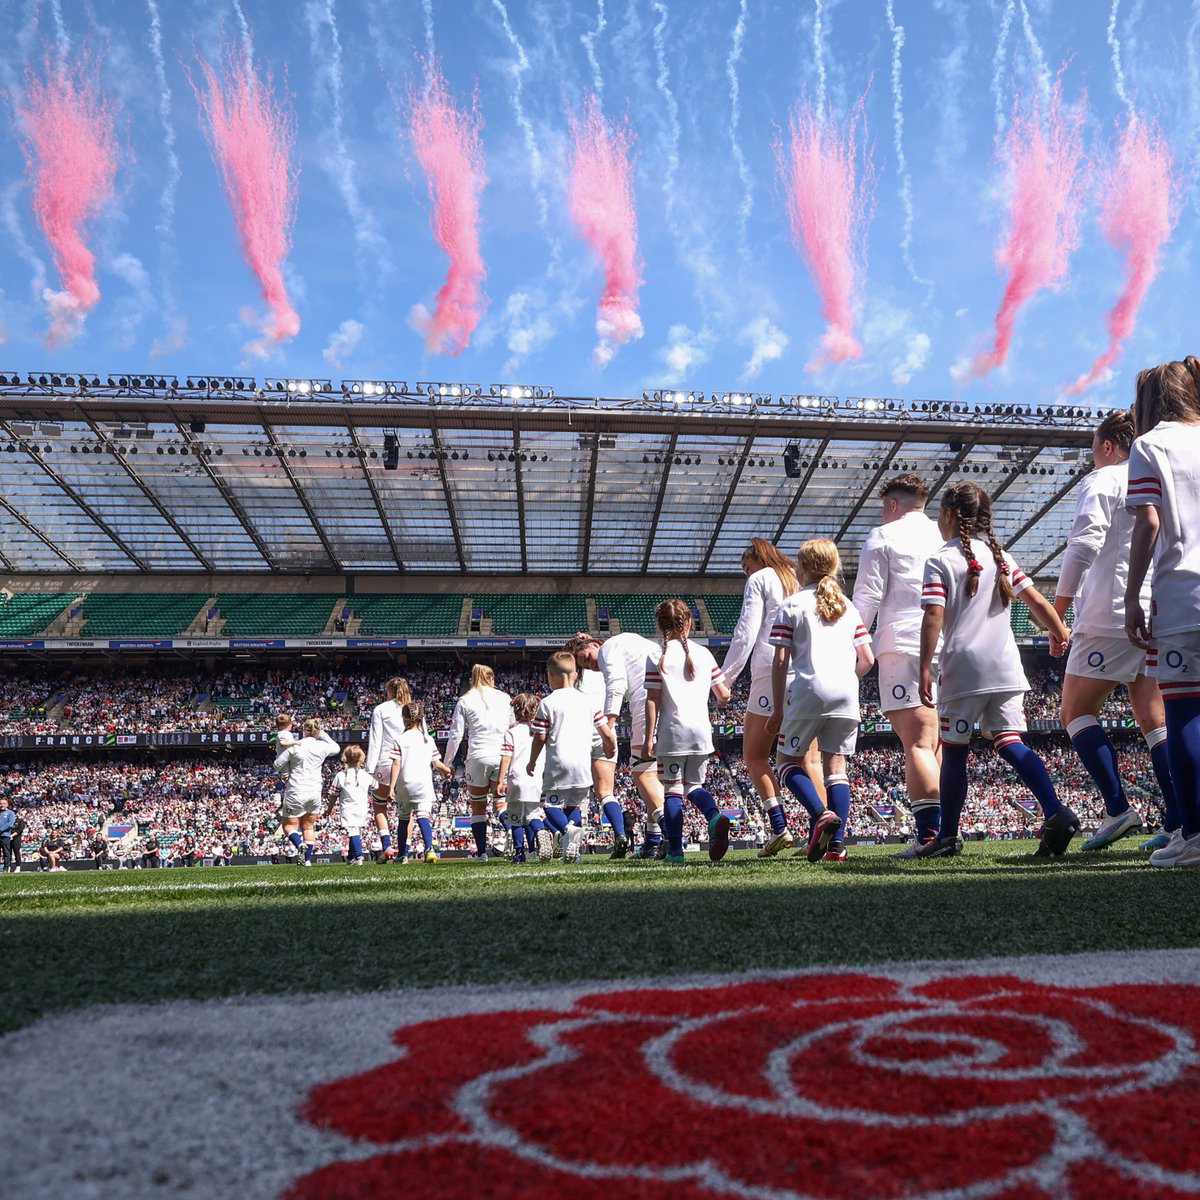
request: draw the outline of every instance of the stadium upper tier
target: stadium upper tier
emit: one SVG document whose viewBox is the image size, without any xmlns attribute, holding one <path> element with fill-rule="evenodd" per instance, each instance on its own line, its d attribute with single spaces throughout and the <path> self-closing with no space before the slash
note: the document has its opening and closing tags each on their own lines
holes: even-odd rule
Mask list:
<svg viewBox="0 0 1200 1200">
<path fill-rule="evenodd" d="M 600 637 L 626 630 L 655 636 L 654 606 L 669 594 L 608 593 L 576 594 L 519 593 L 377 594 L 348 597 L 333 593 L 154 593 L 66 593 L 0 596 L 0 639 L 60 638 L 67 641 L 100 638 L 315 638 L 327 636 L 469 638 L 473 637 L 566 638 L 578 630 L 587 630 Z M 697 637 L 731 636 L 741 608 L 741 594 L 710 594 L 687 589 L 674 593 L 691 606 Z M 1019 600 L 1011 608 L 1012 628 L 1022 642 L 1042 633 Z"/>
<path fill-rule="evenodd" d="M 650 392 L 637 399 L 556 397 L 548 388 L 358 381 L 76 376 L 0 374 L 0 571 L 20 575 L 272 572 L 277 575 L 736 575 L 747 539 L 760 535 L 792 551 L 809 536 L 834 537 L 852 575 L 860 544 L 878 518 L 877 487 L 887 475 L 910 469 L 924 474 L 936 494 L 952 479 L 966 475 L 992 492 L 1000 539 L 1035 578 L 1051 572 L 1067 538 L 1075 485 L 1086 471 L 1092 428 L 1101 413 L 1084 408 L 955 403 L 740 393 Z"/>
</svg>

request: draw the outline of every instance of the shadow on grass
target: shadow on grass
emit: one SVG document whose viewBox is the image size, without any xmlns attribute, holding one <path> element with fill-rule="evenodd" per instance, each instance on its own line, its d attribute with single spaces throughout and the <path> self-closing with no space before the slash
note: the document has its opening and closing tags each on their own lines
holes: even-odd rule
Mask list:
<svg viewBox="0 0 1200 1200">
<path fill-rule="evenodd" d="M 936 958 L 948 959 L 1195 945 L 1200 927 L 1200 892 L 1189 873 L 1149 871 L 1137 853 L 1043 864 L 1030 859 L 968 856 L 919 867 L 867 854 L 836 867 L 736 862 L 720 869 L 519 872 L 478 870 L 421 878 L 361 877 L 335 887 L 193 892 L 181 903 L 176 889 L 107 893 L 100 907 L 29 904 L 26 911 L 5 911 L 2 927 L 8 968 L 0 979 L 0 1033 L 18 1028 L 50 1012 L 103 1003 L 485 983 L 571 981 Z"/>
</svg>

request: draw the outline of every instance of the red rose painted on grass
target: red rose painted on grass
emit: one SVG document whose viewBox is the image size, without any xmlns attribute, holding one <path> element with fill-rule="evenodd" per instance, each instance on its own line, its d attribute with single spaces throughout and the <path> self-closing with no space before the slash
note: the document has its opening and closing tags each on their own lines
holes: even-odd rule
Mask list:
<svg viewBox="0 0 1200 1200">
<path fill-rule="evenodd" d="M 878 974 L 827 974 L 684 989 L 636 989 L 581 996 L 567 1009 L 476 1014 L 403 1027 L 393 1036 L 405 1055 L 379 1068 L 313 1089 L 302 1112 L 314 1125 L 380 1146 L 380 1153 L 323 1167 L 291 1185 L 285 1200 L 351 1197 L 596 1200 L 712 1200 L 716 1197 L 833 1198 L 960 1196 L 1014 1200 L 1108 1197 L 1176 1197 L 1200 1194 L 1200 987 L 1116 985 L 1086 989 L 1047 986 L 1012 977 L 942 977 L 915 986 Z"/>
</svg>

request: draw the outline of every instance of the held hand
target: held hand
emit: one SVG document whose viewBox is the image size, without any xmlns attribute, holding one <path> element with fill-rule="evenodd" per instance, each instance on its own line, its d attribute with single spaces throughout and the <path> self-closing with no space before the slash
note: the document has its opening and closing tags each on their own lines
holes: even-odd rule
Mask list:
<svg viewBox="0 0 1200 1200">
<path fill-rule="evenodd" d="M 1063 638 L 1051 633 L 1049 639 L 1049 651 L 1051 656 L 1055 658 L 1061 658 L 1066 652 L 1069 645 L 1070 635 L 1068 630 L 1067 637 Z"/>
<path fill-rule="evenodd" d="M 933 685 L 931 671 L 928 667 L 922 666 L 920 673 L 919 688 L 919 697 L 923 706 L 931 708 L 936 708 L 933 698 Z"/>
<path fill-rule="evenodd" d="M 777 713 L 773 713 L 768 719 L 766 726 L 766 731 L 771 738 L 775 738 L 778 734 L 781 728 L 781 715 Z"/>
<path fill-rule="evenodd" d="M 1149 649 L 1149 631 L 1146 625 L 1144 612 L 1139 598 L 1125 601 L 1125 633 L 1130 642 L 1142 649 Z"/>
<path fill-rule="evenodd" d="M 495 789 L 495 794 L 499 797 L 505 796 L 507 791 L 507 782 L 505 778 L 501 778 L 496 782 Z"/>
</svg>

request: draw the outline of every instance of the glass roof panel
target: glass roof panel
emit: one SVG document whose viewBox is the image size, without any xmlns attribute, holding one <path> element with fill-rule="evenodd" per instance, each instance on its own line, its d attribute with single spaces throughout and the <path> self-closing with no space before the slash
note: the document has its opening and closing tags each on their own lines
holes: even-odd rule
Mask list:
<svg viewBox="0 0 1200 1200">
<path fill-rule="evenodd" d="M 267 563 L 193 450 L 198 442 L 206 462 L 220 461 L 226 452 L 224 445 L 210 442 L 205 435 L 198 435 L 190 443 L 175 425 L 155 423 L 147 428 L 148 437 L 136 435 L 124 443 L 127 447 L 126 461 L 216 570 L 243 570 L 266 569 Z"/>
<path fill-rule="evenodd" d="M 664 467 L 661 461 L 670 440 L 666 435 L 621 434 L 601 439 L 597 454 L 597 471 L 593 496 L 592 525 L 587 570 L 602 572 L 640 571 L 650 538 L 655 504 Z"/>
<path fill-rule="evenodd" d="M 530 571 L 552 573 L 578 572 L 582 569 L 583 537 L 582 521 L 585 505 L 593 435 L 560 432 L 522 431 L 521 446 L 531 457 L 523 467 L 528 562 Z M 602 442 L 609 439 L 600 434 Z"/>
<path fill-rule="evenodd" d="M 433 447 L 430 429 L 399 429 L 394 430 L 399 450 L 399 468 L 394 471 L 375 469 L 373 476 L 404 567 L 416 571 L 456 571 L 460 570 L 453 530 L 437 463 L 428 456 Z"/>
<path fill-rule="evenodd" d="M 518 473 L 527 481 L 532 450 L 522 442 L 515 446 L 511 430 L 467 430 L 454 429 L 439 432 L 439 447 L 447 456 L 443 463 L 468 570 L 491 570 L 503 572 L 522 571 L 521 542 L 517 481 Z"/>
<path fill-rule="evenodd" d="M 14 571 L 61 571 L 68 567 L 65 561 L 19 522 L 7 509 L 0 507 L 0 549 Z"/>
</svg>

